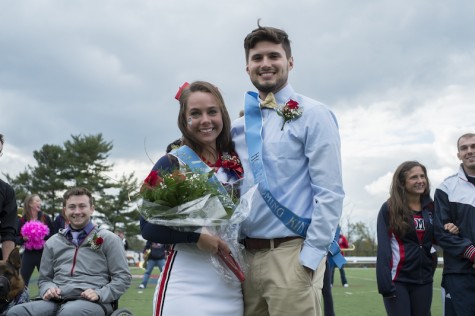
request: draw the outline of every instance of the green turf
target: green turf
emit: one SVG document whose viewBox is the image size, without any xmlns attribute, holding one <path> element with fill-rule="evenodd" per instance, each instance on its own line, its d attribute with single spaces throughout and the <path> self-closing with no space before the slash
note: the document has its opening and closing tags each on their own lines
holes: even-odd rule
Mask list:
<svg viewBox="0 0 475 316">
<path fill-rule="evenodd" d="M 349 284 L 348 288 L 342 287 L 339 283 L 339 271 L 335 270 L 335 283 L 332 289 L 336 315 L 355 316 L 378 316 L 385 315 L 385 312 L 381 296 L 377 293 L 377 288 L 374 268 L 349 268 L 345 268 L 346 274 Z M 144 270 L 139 268 L 131 268 L 131 272 L 135 276 L 132 281 L 132 285 L 122 297 L 119 303 L 120 307 L 126 307 L 136 315 L 140 316 L 152 314 L 152 299 L 156 283 L 156 279 L 151 278 L 147 288 L 143 290 L 136 288 L 140 283 L 142 274 Z M 438 268 L 435 275 L 432 308 L 432 315 L 442 315 L 442 310 L 440 286 L 441 274 L 442 269 Z M 37 278 L 37 271 L 32 275 L 32 281 L 30 285 L 30 293 L 33 297 L 38 294 L 38 289 L 36 284 Z M 158 274 L 158 270 L 156 267 L 153 272 Z"/>
<path fill-rule="evenodd" d="M 383 303 L 382 296 L 378 293 L 376 279 L 375 268 L 345 268 L 346 275 L 349 283 L 349 287 L 345 288 L 341 286 L 339 272 L 337 268 L 335 272 L 334 280 L 335 284 L 332 288 L 332 293 L 334 301 L 335 311 L 335 315 L 356 316 L 375 316 L 386 315 Z M 431 313 L 433 315 L 442 315 L 442 303 L 440 285 L 442 268 L 438 268 L 434 277 L 433 295 Z"/>
</svg>

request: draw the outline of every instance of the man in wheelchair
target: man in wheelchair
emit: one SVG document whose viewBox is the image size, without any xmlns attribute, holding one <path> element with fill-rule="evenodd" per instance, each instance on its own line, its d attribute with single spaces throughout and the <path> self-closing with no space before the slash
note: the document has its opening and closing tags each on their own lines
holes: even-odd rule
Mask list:
<svg viewBox="0 0 475 316">
<path fill-rule="evenodd" d="M 69 226 L 48 239 L 45 245 L 41 261 L 38 283 L 41 300 L 30 302 L 15 306 L 8 311 L 7 315 L 33 315 L 37 316 L 48 315 L 108 315 L 112 313 L 119 298 L 130 286 L 132 277 L 128 267 L 125 251 L 121 239 L 115 234 L 105 229 L 97 228 L 91 221 L 91 216 L 94 211 L 94 204 L 92 194 L 86 188 L 73 188 L 65 192 L 63 199 L 63 210 L 66 217 L 69 221 Z"/>
</svg>

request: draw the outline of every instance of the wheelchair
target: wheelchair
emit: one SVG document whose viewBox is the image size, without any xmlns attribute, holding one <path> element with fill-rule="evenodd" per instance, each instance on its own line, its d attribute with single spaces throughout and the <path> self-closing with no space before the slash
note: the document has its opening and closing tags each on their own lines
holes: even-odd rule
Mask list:
<svg viewBox="0 0 475 316">
<path fill-rule="evenodd" d="M 118 305 L 119 300 L 115 300 L 115 301 L 111 303 L 113 310 L 113 312 L 106 315 L 107 316 L 132 316 L 134 315 L 131 311 L 126 308 L 119 308 L 119 303 Z M 66 297 L 59 300 L 55 300 L 56 302 L 65 303 L 69 301 L 82 299 L 81 297 L 75 296 L 73 297 Z M 40 297 L 36 297 L 32 299 L 29 301 L 33 301 L 42 300 L 42 298 Z M 105 307 L 102 306 L 102 307 L 105 312 Z"/>
<path fill-rule="evenodd" d="M 129 310 L 126 308 L 119 308 L 118 304 L 118 300 L 117 300 L 112 303 L 113 308 L 113 312 L 108 316 L 133 316 L 133 313 Z"/>
</svg>

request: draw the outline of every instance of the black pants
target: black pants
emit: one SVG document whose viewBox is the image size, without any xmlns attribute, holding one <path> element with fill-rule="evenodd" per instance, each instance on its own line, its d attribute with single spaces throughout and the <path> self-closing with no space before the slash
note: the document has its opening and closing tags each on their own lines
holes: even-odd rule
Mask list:
<svg viewBox="0 0 475 316">
<path fill-rule="evenodd" d="M 43 250 L 29 250 L 25 249 L 22 256 L 22 261 L 21 266 L 20 273 L 23 278 L 25 282 L 25 286 L 28 286 L 29 282 L 30 279 L 35 267 L 36 267 L 38 271 L 39 271 L 42 254 Z"/>
<path fill-rule="evenodd" d="M 396 292 L 396 298 L 383 298 L 386 311 L 388 316 L 425 316 L 430 315 L 430 311 L 432 299 L 433 283 L 423 284 L 423 285 L 399 282 L 395 282 Z"/>
<path fill-rule="evenodd" d="M 348 284 L 344 268 L 344 266 L 343 266 L 339 269 L 340 273 L 341 281 L 342 285 Z M 333 267 L 331 275 L 331 284 L 334 284 L 334 281 L 335 267 Z"/>
<path fill-rule="evenodd" d="M 445 290 L 445 298 L 444 302 L 445 306 L 445 316 L 462 316 L 469 315 L 471 316 L 475 315 L 475 302 L 474 298 L 475 288 L 475 275 L 471 274 L 447 274 L 443 276 L 442 286 Z"/>
<path fill-rule="evenodd" d="M 327 259 L 326 266 L 326 268 L 324 276 L 323 283 L 322 293 L 324 305 L 324 316 L 335 316 L 333 301 L 332 295 L 331 282 L 332 269 L 329 267 L 329 263 Z"/>
</svg>

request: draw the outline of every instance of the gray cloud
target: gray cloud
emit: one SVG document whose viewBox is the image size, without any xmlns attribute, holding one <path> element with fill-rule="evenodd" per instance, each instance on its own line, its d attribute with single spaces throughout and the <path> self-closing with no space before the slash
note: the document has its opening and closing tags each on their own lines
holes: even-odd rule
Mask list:
<svg viewBox="0 0 475 316">
<path fill-rule="evenodd" d="M 284 28 L 291 38 L 295 65 L 289 79 L 297 91 L 329 104 L 336 113 L 340 122 L 345 183 L 352 217 L 371 222 L 389 190 L 388 176 L 402 160 L 417 159 L 426 164 L 439 182 L 458 165 L 453 142 L 460 133 L 475 129 L 474 95 L 475 87 L 475 36 L 471 21 L 475 6 L 472 1 L 459 1 L 455 4 L 442 1 L 380 1 L 336 2 L 296 0 L 291 3 L 271 0 L 226 3 L 216 0 L 203 1 L 185 0 L 180 2 L 128 1 L 72 1 L 0 2 L 0 131 L 8 137 L 4 155 L 0 162 L 1 171 L 14 174 L 32 161 L 32 152 L 45 144 L 61 144 L 73 134 L 103 133 L 114 145 L 111 157 L 116 163 L 116 173 L 134 171 L 142 178 L 151 165 L 146 153 L 156 160 L 169 142 L 180 135 L 176 126 L 177 104 L 173 97 L 183 81 L 207 80 L 220 87 L 232 117 L 237 117 L 242 106 L 244 91 L 254 89 L 247 78 L 242 42 L 246 34 L 257 26 L 257 19 L 262 17 L 261 24 Z"/>
</svg>

